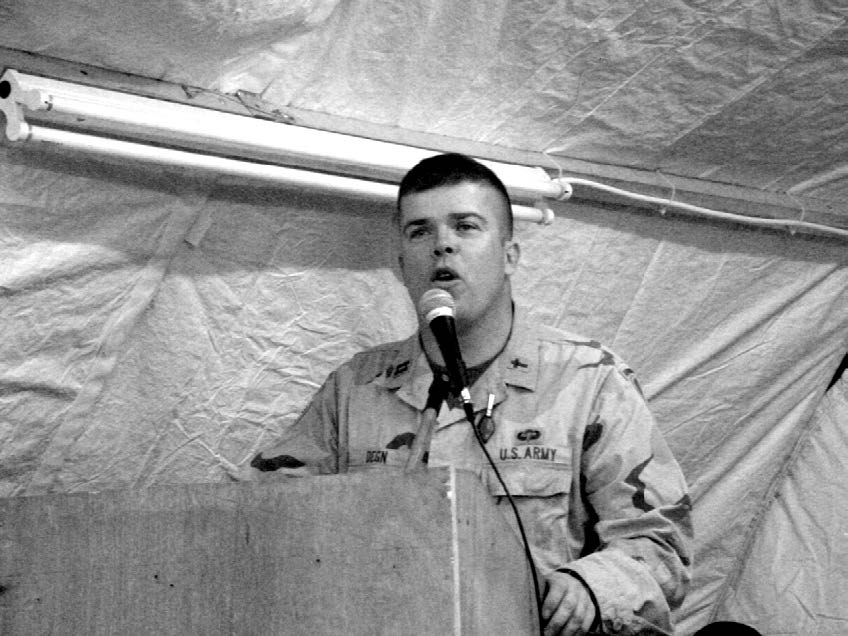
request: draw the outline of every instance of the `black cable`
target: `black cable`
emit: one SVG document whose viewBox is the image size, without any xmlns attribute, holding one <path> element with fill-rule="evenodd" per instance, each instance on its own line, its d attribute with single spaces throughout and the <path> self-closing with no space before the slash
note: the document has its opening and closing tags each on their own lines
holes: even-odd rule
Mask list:
<svg viewBox="0 0 848 636">
<path fill-rule="evenodd" d="M 514 514 L 522 541 L 526 558 L 531 572 L 537 609 L 538 622 L 540 635 L 544 636 L 544 632 L 542 616 L 542 604 L 543 600 L 541 595 L 537 571 L 525 530 L 521 518 L 514 500 L 477 429 L 474 420 L 474 414 L 473 405 L 466 401 L 463 405 L 465 412 L 466 418 L 470 425 L 477 441 L 503 489 L 509 503 Z"/>
</svg>

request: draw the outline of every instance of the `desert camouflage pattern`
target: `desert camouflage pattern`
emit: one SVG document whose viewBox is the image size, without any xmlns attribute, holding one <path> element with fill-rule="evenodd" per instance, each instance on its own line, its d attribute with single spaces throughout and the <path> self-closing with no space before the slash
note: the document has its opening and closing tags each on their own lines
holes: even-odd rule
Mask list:
<svg viewBox="0 0 848 636">
<path fill-rule="evenodd" d="M 541 576 L 548 576 L 565 567 L 578 573 L 590 586 L 598 599 L 606 632 L 617 634 L 673 634 L 671 611 L 682 602 L 691 574 L 691 506 L 684 478 L 655 423 L 633 373 L 616 355 L 594 340 L 530 323 L 519 309 L 508 346 L 471 387 L 479 424 L 490 395 L 495 396 L 486 446 L 517 505 Z M 257 454 L 251 465 L 261 471 L 300 475 L 404 468 L 434 376 L 417 336 L 359 353 L 330 375 L 304 412 L 274 447 Z M 443 404 L 428 456 L 431 466 L 451 465 L 477 473 L 499 503 L 505 504 L 504 492 L 484 456 L 461 408 Z M 510 511 L 505 508 L 505 517 L 516 527 Z"/>
</svg>

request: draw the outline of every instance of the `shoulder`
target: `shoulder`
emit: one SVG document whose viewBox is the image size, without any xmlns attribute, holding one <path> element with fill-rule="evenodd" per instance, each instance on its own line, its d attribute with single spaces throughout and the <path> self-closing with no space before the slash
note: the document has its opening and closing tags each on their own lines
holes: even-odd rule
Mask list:
<svg viewBox="0 0 848 636">
<path fill-rule="evenodd" d="M 532 346 L 536 346 L 541 364 L 555 364 L 566 365 L 581 371 L 601 375 L 610 375 L 619 377 L 634 385 L 641 391 L 635 373 L 628 363 L 612 349 L 596 339 L 576 332 L 543 324 L 537 321 L 529 320 L 523 324 L 525 343 L 528 339 L 533 341 Z"/>
<path fill-rule="evenodd" d="M 364 384 L 372 381 L 381 376 L 391 377 L 397 373 L 405 371 L 412 362 L 415 351 L 415 335 L 405 339 L 381 344 L 370 347 L 355 354 L 336 370 L 336 375 L 344 377 L 355 384 Z"/>
</svg>

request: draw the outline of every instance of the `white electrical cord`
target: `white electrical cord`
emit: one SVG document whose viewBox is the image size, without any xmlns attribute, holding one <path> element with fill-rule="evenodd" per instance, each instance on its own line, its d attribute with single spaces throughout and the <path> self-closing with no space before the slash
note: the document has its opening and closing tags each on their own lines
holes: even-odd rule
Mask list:
<svg viewBox="0 0 848 636">
<path fill-rule="evenodd" d="M 330 191 L 384 200 L 395 200 L 397 187 L 391 184 L 418 161 L 436 151 L 295 126 L 59 80 L 30 75 L 9 69 L 0 78 L 0 110 L 5 115 L 8 140 L 33 140 L 120 157 Z M 715 210 L 660 197 L 639 194 L 586 179 L 561 176 L 552 179 L 543 169 L 483 160 L 503 180 L 512 196 L 536 202 L 531 206 L 513 205 L 515 218 L 549 225 L 555 216 L 547 201 L 569 199 L 573 186 L 609 193 L 633 202 L 655 206 L 664 214 L 668 210 L 747 225 L 830 236 L 847 239 L 848 230 L 804 220 L 803 205 L 799 219 L 772 219 Z M 845 175 L 844 167 L 794 187 L 788 195 Z M 308 167 L 302 170 L 272 164 L 280 156 L 296 159 L 287 163 Z M 137 134 L 153 143 L 123 141 L 110 137 Z M 56 127 L 84 127 L 87 132 L 74 132 Z M 25 113 L 34 119 L 26 122 Z"/>
<path fill-rule="evenodd" d="M 786 229 L 792 234 L 799 232 L 820 234 L 848 239 L 848 230 L 817 223 L 793 219 L 772 219 L 726 212 L 711 209 L 665 198 L 639 194 L 582 178 L 560 177 L 553 179 L 565 185 L 583 187 L 619 196 L 631 201 L 653 205 L 658 207 L 659 211 L 663 214 L 668 210 L 673 210 L 706 218 L 733 222 L 748 225 L 778 229 Z"/>
<path fill-rule="evenodd" d="M 397 186 L 391 184 L 217 156 L 126 141 L 35 125 L 28 125 L 28 141 L 54 144 L 79 151 L 182 168 L 195 169 L 229 176 L 282 184 L 291 187 L 299 187 L 390 202 L 397 197 Z M 701 217 L 761 227 L 825 235 L 848 239 L 848 230 L 796 219 L 770 219 L 719 211 L 666 198 L 643 195 L 583 178 L 561 177 L 553 179 L 561 188 L 562 195 L 557 200 L 565 200 L 572 196 L 574 187 L 591 189 L 618 196 L 633 202 L 655 206 L 664 214 L 669 209 Z M 542 200 L 534 206 L 512 205 L 514 219 L 547 225 L 553 222 L 555 212 Z"/>
</svg>

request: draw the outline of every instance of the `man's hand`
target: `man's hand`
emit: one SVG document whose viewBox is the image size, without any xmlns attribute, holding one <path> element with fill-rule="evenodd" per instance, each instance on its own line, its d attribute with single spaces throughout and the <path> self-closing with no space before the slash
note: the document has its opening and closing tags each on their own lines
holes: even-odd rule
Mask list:
<svg viewBox="0 0 848 636">
<path fill-rule="evenodd" d="M 542 608 L 542 616 L 545 636 L 576 636 L 584 634 L 589 630 L 595 618 L 596 611 L 588 591 L 578 579 L 566 573 L 554 572 L 549 577 L 546 584 L 546 590 Z"/>
</svg>

